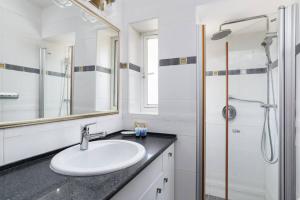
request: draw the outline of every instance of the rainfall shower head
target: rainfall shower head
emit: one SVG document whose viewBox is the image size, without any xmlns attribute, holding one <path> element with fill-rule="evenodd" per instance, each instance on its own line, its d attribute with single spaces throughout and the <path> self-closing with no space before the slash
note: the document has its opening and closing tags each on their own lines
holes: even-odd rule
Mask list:
<svg viewBox="0 0 300 200">
<path fill-rule="evenodd" d="M 210 39 L 214 40 L 218 40 L 222 39 L 226 37 L 232 33 L 231 29 L 223 29 L 225 30 L 221 30 L 213 34 L 212 38 Z"/>
<path fill-rule="evenodd" d="M 223 26 L 236 23 L 252 20 L 256 19 L 265 18 L 266 20 L 266 25 L 267 33 L 269 30 L 269 19 L 267 15 L 260 15 L 256 16 L 250 17 L 238 19 L 227 21 L 226 21 L 220 25 L 219 30 L 218 32 L 214 33 L 211 39 L 214 40 L 218 40 L 222 39 L 226 37 L 232 33 L 231 29 L 222 29 Z"/>
</svg>

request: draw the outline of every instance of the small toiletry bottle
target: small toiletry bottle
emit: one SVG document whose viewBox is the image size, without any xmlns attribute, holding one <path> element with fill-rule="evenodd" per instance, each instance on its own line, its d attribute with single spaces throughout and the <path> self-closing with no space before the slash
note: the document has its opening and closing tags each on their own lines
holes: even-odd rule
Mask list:
<svg viewBox="0 0 300 200">
<path fill-rule="evenodd" d="M 142 129 L 141 134 L 142 137 L 146 137 L 147 135 L 147 128 L 140 128 Z"/>
<path fill-rule="evenodd" d="M 141 135 L 141 128 L 140 127 L 136 127 L 135 129 L 135 133 L 136 137 L 140 137 Z"/>
</svg>

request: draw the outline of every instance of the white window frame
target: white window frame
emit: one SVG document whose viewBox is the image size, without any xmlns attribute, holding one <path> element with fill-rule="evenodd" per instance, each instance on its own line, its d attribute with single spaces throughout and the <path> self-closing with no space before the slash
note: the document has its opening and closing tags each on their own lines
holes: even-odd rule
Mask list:
<svg viewBox="0 0 300 200">
<path fill-rule="evenodd" d="M 143 91 L 141 92 L 142 104 L 142 111 L 149 112 L 157 112 L 158 104 L 148 104 L 148 73 L 147 75 L 148 68 L 148 64 L 147 53 L 148 55 L 147 48 L 147 42 L 145 42 L 149 39 L 157 38 L 158 40 L 158 35 L 156 31 L 155 32 L 151 32 L 145 33 L 142 34 L 143 39 L 142 40 L 142 53 L 143 65 L 142 84 L 142 89 Z"/>
</svg>

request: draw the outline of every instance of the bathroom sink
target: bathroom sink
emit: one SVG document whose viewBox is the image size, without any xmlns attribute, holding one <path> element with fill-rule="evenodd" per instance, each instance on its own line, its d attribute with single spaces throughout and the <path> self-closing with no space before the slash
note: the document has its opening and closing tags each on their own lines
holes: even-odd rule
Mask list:
<svg viewBox="0 0 300 200">
<path fill-rule="evenodd" d="M 108 173 L 120 170 L 133 165 L 140 161 L 145 156 L 146 152 L 144 147 L 138 143 L 124 140 L 102 140 L 98 141 L 90 142 L 88 150 L 82 151 L 80 149 L 80 145 L 76 145 L 64 150 L 53 157 L 51 161 L 50 167 L 54 172 L 65 175 L 74 176 L 86 176 L 99 175 Z"/>
</svg>

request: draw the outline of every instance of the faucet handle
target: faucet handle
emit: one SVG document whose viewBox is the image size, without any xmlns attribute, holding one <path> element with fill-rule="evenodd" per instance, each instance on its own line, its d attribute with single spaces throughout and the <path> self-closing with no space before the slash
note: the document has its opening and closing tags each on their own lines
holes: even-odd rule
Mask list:
<svg viewBox="0 0 300 200">
<path fill-rule="evenodd" d="M 93 139 L 91 140 L 95 139 L 100 138 L 105 138 L 107 136 L 108 132 L 106 131 L 102 131 L 102 132 L 91 134 L 89 135 L 89 139 Z"/>
<path fill-rule="evenodd" d="M 95 122 L 93 123 L 86 124 L 82 126 L 81 125 L 81 130 L 84 131 L 88 132 L 89 131 L 89 127 L 93 125 L 94 125 L 98 124 Z"/>
</svg>

